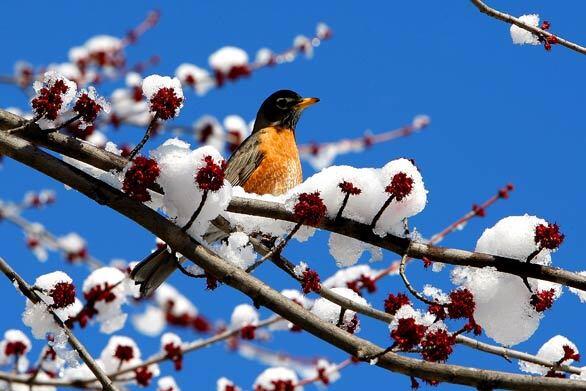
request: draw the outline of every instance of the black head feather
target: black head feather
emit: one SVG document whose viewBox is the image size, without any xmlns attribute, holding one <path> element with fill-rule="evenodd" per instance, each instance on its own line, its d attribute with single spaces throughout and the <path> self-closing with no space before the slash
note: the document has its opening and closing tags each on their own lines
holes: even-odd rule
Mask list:
<svg viewBox="0 0 586 391">
<path fill-rule="evenodd" d="M 258 111 L 253 132 L 269 126 L 275 126 L 294 130 L 304 107 L 299 105 L 303 100 L 301 96 L 295 92 L 290 90 L 279 90 L 265 99 Z"/>
</svg>

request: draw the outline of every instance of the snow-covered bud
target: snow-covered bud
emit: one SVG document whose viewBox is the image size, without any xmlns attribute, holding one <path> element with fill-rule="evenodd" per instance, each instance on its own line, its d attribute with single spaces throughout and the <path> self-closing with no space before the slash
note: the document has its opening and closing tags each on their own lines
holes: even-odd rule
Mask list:
<svg viewBox="0 0 586 391">
<path fill-rule="evenodd" d="M 255 391 L 296 391 L 301 390 L 301 387 L 297 387 L 298 378 L 293 370 L 283 367 L 273 367 L 265 370 L 255 380 L 253 387 Z"/>
<path fill-rule="evenodd" d="M 17 61 L 14 67 L 14 77 L 18 85 L 23 88 L 30 86 L 33 81 L 34 77 L 34 70 L 31 64 L 23 61 Z"/>
<path fill-rule="evenodd" d="M 511 25 L 510 29 L 510 33 L 513 43 L 521 45 L 525 44 L 536 45 L 540 45 L 539 37 L 530 32 L 515 25 Z M 537 27 L 539 26 L 539 15 L 535 14 L 530 14 L 528 15 L 523 15 L 518 18 L 520 21 L 530 26 Z"/>
<path fill-rule="evenodd" d="M 394 197 L 396 201 L 400 201 L 404 198 L 410 194 L 413 188 L 413 179 L 403 172 L 399 172 L 393 176 L 390 185 L 386 186 L 385 191 L 390 194 Z"/>
<path fill-rule="evenodd" d="M 173 378 L 170 376 L 164 376 L 159 379 L 157 384 L 158 386 L 157 391 L 180 391 L 180 389 Z"/>
<path fill-rule="evenodd" d="M 556 250 L 563 242 L 565 238 L 565 235 L 561 233 L 557 224 L 549 224 L 540 224 L 536 226 L 535 231 L 535 242 L 542 249 Z"/>
<path fill-rule="evenodd" d="M 151 197 L 148 191 L 148 187 L 153 184 L 158 177 L 160 172 L 160 170 L 156 160 L 140 156 L 138 156 L 133 160 L 132 165 L 125 173 L 122 190 L 132 199 L 141 202 L 146 202 L 151 200 Z"/>
<path fill-rule="evenodd" d="M 199 168 L 195 176 L 195 181 L 201 191 L 210 191 L 214 192 L 223 187 L 226 164 L 225 159 L 218 163 L 214 162 L 213 156 L 204 156 L 205 165 Z"/>
<path fill-rule="evenodd" d="M 95 88 L 90 86 L 87 91 L 84 89 L 79 92 L 77 100 L 74 105 L 73 109 L 77 114 L 81 116 L 81 120 L 87 125 L 93 123 L 101 111 L 107 113 L 110 111 L 110 107 L 104 98 L 97 95 Z"/>
<path fill-rule="evenodd" d="M 183 362 L 182 342 L 180 337 L 173 333 L 165 333 L 161 338 L 161 349 L 173 363 L 176 371 L 182 370 Z"/>
<path fill-rule="evenodd" d="M 167 120 L 176 117 L 179 113 L 183 105 L 184 99 L 183 93 L 179 79 L 154 74 L 147 77 L 142 81 L 142 92 L 149 102 L 149 108 L 156 118 Z"/>
<path fill-rule="evenodd" d="M 231 327 L 236 329 L 237 328 L 242 328 L 246 326 L 256 326 L 259 320 L 259 316 L 257 310 L 253 306 L 246 304 L 240 304 L 234 308 L 231 317 Z"/>
<path fill-rule="evenodd" d="M 318 24 L 316 28 L 316 36 L 321 40 L 326 40 L 331 38 L 333 34 L 331 28 L 326 24 L 322 22 L 318 23 Z"/>
<path fill-rule="evenodd" d="M 313 46 L 311 40 L 307 37 L 303 35 L 299 35 L 294 38 L 293 46 L 300 52 L 304 54 L 308 58 L 312 58 L 313 56 Z"/>
<path fill-rule="evenodd" d="M 0 364 L 4 365 L 9 363 L 8 361 L 12 358 L 18 358 L 27 354 L 31 348 L 31 342 L 27 336 L 22 331 L 15 329 L 9 329 L 4 334 L 4 339 L 0 343 Z"/>
<path fill-rule="evenodd" d="M 66 253 L 66 257 L 68 261 L 73 262 L 86 259 L 88 255 L 86 241 L 76 233 L 70 233 L 58 239 L 58 244 L 61 249 Z"/>
<path fill-rule="evenodd" d="M 413 118 L 412 122 L 412 126 L 414 130 L 419 130 L 424 128 L 429 125 L 431 121 L 429 116 L 425 115 L 418 115 Z"/>
<path fill-rule="evenodd" d="M 181 81 L 182 85 L 194 88 L 197 94 L 201 96 L 208 92 L 214 85 L 213 79 L 207 70 L 198 67 L 192 64 L 185 63 L 180 65 L 179 65 L 175 72 L 175 76 Z"/>
<path fill-rule="evenodd" d="M 32 98 L 31 103 L 33 109 L 36 115 L 42 116 L 52 121 L 57 119 L 58 115 L 64 112 L 75 96 L 77 89 L 77 85 L 60 74 L 54 71 L 48 71 L 43 76 L 41 81 L 36 81 L 33 85 L 36 95 Z"/>
<path fill-rule="evenodd" d="M 240 387 L 236 386 L 236 384 L 230 380 L 224 377 L 217 379 L 217 391 L 241 391 Z"/>
<path fill-rule="evenodd" d="M 217 85 L 222 86 L 226 80 L 235 80 L 239 78 L 248 76 L 252 73 L 248 63 L 249 60 L 246 52 L 239 48 L 230 46 L 226 46 L 211 54 L 209 58 L 209 65 L 214 71 Z"/>
<path fill-rule="evenodd" d="M 317 226 L 324 217 L 326 212 L 326 207 L 318 191 L 313 193 L 303 193 L 299 194 L 297 203 L 295 205 L 293 210 L 295 216 L 298 221 L 301 221 L 305 224 L 312 226 Z"/>
</svg>

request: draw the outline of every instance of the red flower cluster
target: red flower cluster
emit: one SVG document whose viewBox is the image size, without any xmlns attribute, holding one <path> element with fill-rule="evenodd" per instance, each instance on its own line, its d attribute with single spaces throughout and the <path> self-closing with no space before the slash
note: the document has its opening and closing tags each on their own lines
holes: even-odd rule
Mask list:
<svg viewBox="0 0 586 391">
<path fill-rule="evenodd" d="M 418 345 L 419 345 L 426 332 L 427 328 L 426 326 L 417 324 L 414 318 L 400 318 L 397 327 L 391 331 L 391 336 L 395 342 L 396 346 L 403 350 L 409 350 Z"/>
<path fill-rule="evenodd" d="M 390 185 L 386 186 L 385 191 L 390 194 L 394 197 L 396 201 L 400 201 L 411 193 L 414 183 L 413 179 L 403 172 L 399 172 L 393 176 Z"/>
<path fill-rule="evenodd" d="M 183 353 L 180 346 L 171 342 L 166 344 L 163 348 L 166 353 L 167 357 L 173 362 L 175 370 L 178 371 L 182 369 L 183 363 Z"/>
<path fill-rule="evenodd" d="M 446 307 L 448 312 L 448 316 L 452 319 L 465 318 L 473 318 L 474 313 L 475 309 L 475 303 L 473 294 L 467 289 L 458 289 L 451 292 L 449 296 L 450 300 Z"/>
<path fill-rule="evenodd" d="M 163 87 L 158 90 L 150 99 L 150 110 L 155 113 L 155 117 L 163 120 L 167 120 L 175 117 L 177 111 L 181 106 L 183 102 L 183 98 L 177 96 L 173 88 Z"/>
<path fill-rule="evenodd" d="M 65 282 L 61 282 L 56 284 L 53 289 L 49 292 L 49 296 L 51 296 L 53 300 L 52 308 L 63 308 L 68 306 L 74 303 L 76 294 L 75 286 L 73 284 Z"/>
<path fill-rule="evenodd" d="M 210 331 L 212 327 L 207 319 L 201 315 L 193 316 L 187 313 L 179 315 L 174 314 L 173 310 L 172 310 L 175 304 L 171 299 L 166 304 L 164 309 L 167 323 L 174 326 L 186 327 L 190 327 L 198 332 L 205 333 Z"/>
<path fill-rule="evenodd" d="M 339 182 L 338 187 L 341 189 L 342 193 L 353 195 L 357 195 L 361 194 L 362 190 L 359 188 L 355 187 L 353 183 L 346 181 L 344 181 L 340 183 Z"/>
<path fill-rule="evenodd" d="M 84 296 L 86 303 L 80 312 L 75 317 L 68 320 L 67 325 L 72 328 L 75 322 L 78 322 L 83 329 L 87 324 L 89 319 L 92 319 L 98 312 L 95 306 L 97 302 L 103 301 L 106 303 L 110 303 L 116 299 L 116 295 L 112 290 L 115 286 L 110 286 L 107 282 L 102 285 L 94 286 L 90 291 L 84 292 Z"/>
<path fill-rule="evenodd" d="M 120 345 L 118 345 L 113 356 L 122 362 L 132 360 L 134 357 L 134 351 L 132 346 Z"/>
<path fill-rule="evenodd" d="M 561 233 L 557 224 L 549 224 L 541 224 L 537 225 L 535 229 L 535 235 L 534 237 L 535 243 L 539 245 L 540 249 L 547 248 L 545 249 L 553 250 L 557 249 L 563 242 L 565 238 L 565 235 Z"/>
<path fill-rule="evenodd" d="M 195 176 L 195 182 L 202 191 L 210 191 L 214 192 L 223 187 L 225 174 L 226 164 L 224 160 L 219 164 L 215 163 L 212 156 L 204 156 L 205 165 L 198 170 Z"/>
<path fill-rule="evenodd" d="M 548 51 L 550 51 L 553 45 L 558 43 L 558 39 L 555 35 L 549 36 L 544 36 L 540 35 L 539 37 L 539 41 L 544 44 L 544 49 Z M 540 27 L 543 30 L 548 30 L 551 26 L 550 22 L 548 21 L 543 21 Z"/>
<path fill-rule="evenodd" d="M 247 325 L 243 327 L 242 327 L 240 331 L 240 335 L 242 339 L 247 340 L 254 340 L 255 338 L 255 334 L 256 326 L 252 325 Z"/>
<path fill-rule="evenodd" d="M 384 302 L 384 308 L 386 312 L 394 316 L 398 310 L 404 305 L 410 305 L 411 303 L 409 299 L 406 295 L 402 293 L 398 293 L 396 296 L 391 292 Z"/>
<path fill-rule="evenodd" d="M 250 68 L 246 65 L 241 65 L 237 66 L 233 66 L 227 73 L 222 72 L 218 70 L 215 71 L 215 75 L 216 83 L 218 87 L 222 87 L 225 83 L 226 80 L 234 81 L 240 78 L 250 76 L 252 72 Z"/>
<path fill-rule="evenodd" d="M 562 359 L 559 361 L 562 362 L 568 360 L 580 361 L 580 354 L 576 353 L 576 352 L 571 346 L 567 345 L 563 345 L 564 355 Z"/>
<path fill-rule="evenodd" d="M 326 368 L 320 367 L 318 367 L 317 370 L 317 377 L 325 386 L 329 385 L 330 381 L 328 374 L 326 372 Z"/>
<path fill-rule="evenodd" d="M 374 293 L 377 289 L 375 280 L 369 276 L 362 274 L 360 277 L 352 281 L 347 281 L 347 287 L 352 290 L 359 294 L 360 294 L 361 289 L 366 289 L 370 293 Z"/>
<path fill-rule="evenodd" d="M 76 113 L 81 116 L 81 119 L 86 123 L 92 123 L 96 119 L 98 114 L 103 108 L 96 100 L 90 97 L 87 93 L 83 93 L 77 100 L 73 108 Z"/>
<path fill-rule="evenodd" d="M 554 297 L 555 293 L 554 289 L 539 291 L 531 296 L 530 303 L 534 308 L 538 312 L 543 312 L 546 310 L 550 309 L 553 304 Z"/>
<path fill-rule="evenodd" d="M 321 289 L 320 278 L 316 271 L 310 269 L 306 269 L 302 275 L 302 279 L 301 283 L 303 294 L 307 294 L 311 292 L 320 292 Z"/>
<path fill-rule="evenodd" d="M 341 328 L 351 334 L 354 334 L 360 323 L 356 314 L 355 314 L 352 319 L 348 322 L 346 324 L 346 322 L 341 325 Z"/>
<path fill-rule="evenodd" d="M 154 374 L 147 368 L 149 367 L 140 367 L 135 370 L 135 379 L 138 385 L 145 387 L 149 386 L 152 378 L 153 378 Z"/>
<path fill-rule="evenodd" d="M 476 204 L 475 203 L 472 207 L 472 210 L 476 216 L 481 217 L 485 217 L 486 213 L 485 208 L 482 207 Z"/>
<path fill-rule="evenodd" d="M 153 159 L 152 159 L 139 156 L 134 159 L 131 167 L 126 171 L 122 189 L 131 199 L 141 202 L 146 202 L 151 200 L 151 196 L 147 190 L 149 186 L 153 184 L 159 175 L 160 171 L 157 162 Z"/>
<path fill-rule="evenodd" d="M 509 197 L 509 193 L 514 190 L 514 186 L 511 184 L 507 184 L 505 188 L 499 190 L 498 195 L 500 198 L 504 199 L 508 199 Z"/>
<path fill-rule="evenodd" d="M 453 351 L 453 346 L 455 343 L 455 337 L 443 329 L 437 329 L 426 334 L 424 339 L 421 342 L 423 360 L 435 362 L 445 362 Z"/>
<path fill-rule="evenodd" d="M 324 217 L 327 209 L 318 191 L 313 193 L 301 193 L 298 198 L 298 200 L 294 207 L 294 214 L 297 219 L 310 226 L 317 226 Z"/>
<path fill-rule="evenodd" d="M 42 115 L 50 120 L 55 120 L 62 108 L 63 100 L 63 95 L 68 91 L 69 87 L 65 84 L 63 80 L 56 80 L 51 87 L 43 87 L 35 98 L 31 102 L 33 109 L 37 115 Z"/>
<path fill-rule="evenodd" d="M 20 356 L 24 355 L 27 350 L 27 345 L 26 345 L 21 341 L 9 341 L 5 346 L 4 352 L 6 356 L 14 355 L 15 356 Z"/>
</svg>

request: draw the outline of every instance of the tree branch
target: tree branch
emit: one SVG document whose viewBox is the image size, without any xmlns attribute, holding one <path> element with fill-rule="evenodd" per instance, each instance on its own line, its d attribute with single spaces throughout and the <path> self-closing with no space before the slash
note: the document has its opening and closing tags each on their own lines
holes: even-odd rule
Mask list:
<svg viewBox="0 0 586 391">
<path fill-rule="evenodd" d="M 56 314 L 51 308 L 47 306 L 47 311 L 50 312 L 58 326 L 64 331 L 72 348 L 76 350 L 82 359 L 101 384 L 104 390 L 112 391 L 116 391 L 111 379 L 106 374 L 97 364 L 84 346 L 75 336 L 72 332 Z M 43 301 L 32 288 L 21 276 L 16 273 L 4 259 L 0 257 L 0 270 L 31 302 L 38 303 Z"/>
<path fill-rule="evenodd" d="M 577 44 L 562 38 L 538 27 L 532 26 L 522 22 L 517 18 L 490 7 L 480 0 L 470 0 L 479 10 L 481 12 L 491 17 L 505 22 L 509 24 L 515 25 L 538 36 L 551 37 L 555 37 L 558 44 L 582 54 L 586 54 L 586 48 Z"/>
</svg>

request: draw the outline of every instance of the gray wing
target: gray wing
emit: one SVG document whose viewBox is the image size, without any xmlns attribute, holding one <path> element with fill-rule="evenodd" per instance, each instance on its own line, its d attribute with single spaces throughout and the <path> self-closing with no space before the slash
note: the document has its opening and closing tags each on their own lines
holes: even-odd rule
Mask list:
<svg viewBox="0 0 586 391">
<path fill-rule="evenodd" d="M 225 170 L 226 179 L 234 186 L 243 186 L 262 161 L 264 157 L 263 153 L 260 150 L 260 142 L 259 137 L 262 131 L 258 131 L 249 136 L 234 152 L 228 161 L 226 171 Z"/>
</svg>

